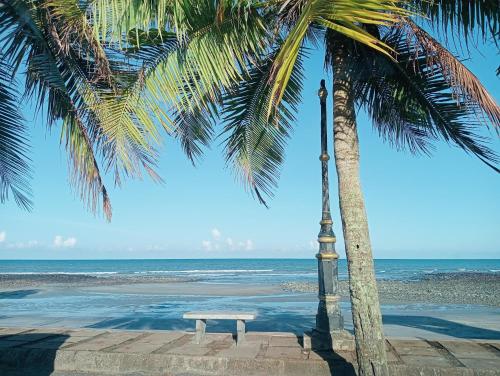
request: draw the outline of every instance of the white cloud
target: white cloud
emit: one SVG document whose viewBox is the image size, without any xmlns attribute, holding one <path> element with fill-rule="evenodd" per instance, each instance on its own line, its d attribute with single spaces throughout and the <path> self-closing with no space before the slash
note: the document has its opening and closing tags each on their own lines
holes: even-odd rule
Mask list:
<svg viewBox="0 0 500 376">
<path fill-rule="evenodd" d="M 71 248 L 75 246 L 77 242 L 77 239 L 73 237 L 69 237 L 65 239 L 61 236 L 60 235 L 56 235 L 53 241 L 53 245 L 57 248 Z"/>
<path fill-rule="evenodd" d="M 212 242 L 209 240 L 203 240 L 202 243 L 202 248 L 206 251 L 211 251 L 212 249 Z"/>
<path fill-rule="evenodd" d="M 163 251 L 167 249 L 167 246 L 164 245 L 154 244 L 155 245 L 151 245 L 146 248 L 147 251 Z"/>
<path fill-rule="evenodd" d="M 212 237 L 216 240 L 218 240 L 221 236 L 221 232 L 216 228 L 215 228 L 211 230 Z"/>
<path fill-rule="evenodd" d="M 20 242 L 9 244 L 8 243 L 7 248 L 14 249 L 26 249 L 35 247 L 40 244 L 39 243 L 37 240 L 29 240 L 31 241 L 24 242 Z"/>
<path fill-rule="evenodd" d="M 254 249 L 253 241 L 249 239 L 245 241 L 237 241 L 230 237 L 222 238 L 222 232 L 218 229 L 214 227 L 211 231 L 211 240 L 202 240 L 201 245 L 202 249 L 206 251 L 228 251 L 228 250 L 232 251 L 245 250 L 250 251 Z"/>
<path fill-rule="evenodd" d="M 245 245 L 245 250 L 249 251 L 253 250 L 253 244 L 252 240 L 246 240 Z"/>
<path fill-rule="evenodd" d="M 317 249 L 318 246 L 316 241 L 311 240 L 309 243 L 310 249 L 313 250 Z"/>
<path fill-rule="evenodd" d="M 3 231 L 1 232 L 0 233 L 0 243 L 4 242 L 6 238 L 6 233 L 7 232 Z"/>
</svg>

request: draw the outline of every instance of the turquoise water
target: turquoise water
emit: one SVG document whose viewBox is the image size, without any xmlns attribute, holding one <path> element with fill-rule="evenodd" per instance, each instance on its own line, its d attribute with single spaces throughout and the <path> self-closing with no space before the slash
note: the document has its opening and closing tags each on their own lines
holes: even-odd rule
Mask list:
<svg viewBox="0 0 500 376">
<path fill-rule="evenodd" d="M 188 259 L 184 260 L 162 259 L 155 260 L 149 259 L 139 259 L 137 260 L 52 260 L 48 261 L 32 260 L 0 260 L 0 274 L 11 273 L 30 273 L 37 274 L 66 273 L 100 275 L 164 275 L 178 277 L 195 278 L 202 281 L 217 283 L 279 283 L 287 281 L 316 281 L 316 259 Z M 500 273 L 500 259 L 492 260 L 425 260 L 381 259 L 375 261 L 376 276 L 380 279 L 411 280 L 430 274 L 456 272 L 479 272 Z M 347 279 L 346 261 L 342 258 L 339 262 L 339 279 Z"/>
<path fill-rule="evenodd" d="M 251 259 L 213 260 L 114 260 L 42 261 L 25 260 L 21 261 L 0 261 L 0 274 L 16 273 L 47 274 L 69 273 L 105 276 L 124 275 L 130 276 L 157 275 L 193 278 L 206 283 L 235 283 L 234 296 L 196 295 L 156 291 L 135 292 L 112 286 L 103 289 L 68 286 L 57 288 L 22 287 L 14 291 L 3 291 L 0 280 L 0 326 L 61 327 L 82 327 L 128 329 L 161 329 L 178 330 L 193 329 L 193 322 L 181 319 L 184 312 L 195 310 L 228 310 L 257 311 L 260 318 L 248 324 L 248 331 L 288 331 L 300 333 L 314 326 L 317 303 L 317 294 L 307 293 L 276 292 L 271 295 L 238 296 L 238 284 L 267 285 L 292 281 L 317 282 L 316 260 L 284 259 Z M 499 326 L 492 323 L 492 317 L 500 317 L 500 308 L 492 307 L 417 304 L 402 304 L 395 306 L 383 306 L 384 320 L 408 327 L 432 328 L 434 332 L 461 338 L 500 338 Z M 375 260 L 376 275 L 380 279 L 413 280 L 437 273 L 477 272 L 500 273 L 500 260 Z M 472 320 L 488 323 L 497 329 L 481 329 L 480 325 L 464 325 L 454 322 L 459 317 L 468 322 Z M 221 321 L 210 325 L 210 330 L 217 331 L 233 330 L 234 323 Z M 347 329 L 351 328 L 349 302 L 341 301 Z M 339 276 L 344 280 L 347 276 L 345 260 L 339 260 Z M 400 335 L 400 329 L 393 329 L 395 335 Z M 436 313 L 448 319 L 435 318 Z"/>
</svg>

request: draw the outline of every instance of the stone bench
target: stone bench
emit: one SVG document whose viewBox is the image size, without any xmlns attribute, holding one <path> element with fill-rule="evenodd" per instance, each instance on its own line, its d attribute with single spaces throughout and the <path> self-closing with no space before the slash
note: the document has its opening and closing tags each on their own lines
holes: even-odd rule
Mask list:
<svg viewBox="0 0 500 376">
<path fill-rule="evenodd" d="M 202 340 L 205 333 L 207 320 L 237 320 L 237 331 L 236 344 L 243 342 L 245 338 L 245 322 L 248 320 L 254 320 L 258 316 L 254 313 L 242 312 L 214 311 L 201 311 L 197 312 L 188 312 L 183 315 L 184 319 L 196 319 L 196 334 L 195 341 L 198 345 Z"/>
</svg>

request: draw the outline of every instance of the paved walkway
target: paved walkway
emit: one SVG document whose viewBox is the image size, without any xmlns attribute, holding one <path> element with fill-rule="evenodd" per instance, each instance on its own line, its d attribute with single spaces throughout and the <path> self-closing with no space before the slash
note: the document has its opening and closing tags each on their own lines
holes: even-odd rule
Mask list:
<svg viewBox="0 0 500 376">
<path fill-rule="evenodd" d="M 0 375 L 6 375 L 170 375 L 174 376 L 189 375 L 228 375 L 249 376 L 274 375 L 278 376 L 354 375 L 355 354 L 351 351 L 321 352 L 303 352 L 301 345 L 301 338 L 287 333 L 248 333 L 244 344 L 236 346 L 232 334 L 218 333 L 208 333 L 200 346 L 193 343 L 194 333 L 175 331 L 129 331 L 57 328 L 0 328 Z M 392 339 L 387 339 L 387 352 L 392 375 L 500 375 L 500 341 L 476 340 L 440 341 Z"/>
</svg>

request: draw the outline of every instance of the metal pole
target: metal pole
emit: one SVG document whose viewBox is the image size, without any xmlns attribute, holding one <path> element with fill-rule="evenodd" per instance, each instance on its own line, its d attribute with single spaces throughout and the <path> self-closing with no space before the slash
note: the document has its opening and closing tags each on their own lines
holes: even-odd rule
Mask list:
<svg viewBox="0 0 500 376">
<path fill-rule="evenodd" d="M 329 157 L 327 147 L 327 126 L 326 101 L 328 94 L 325 85 L 325 80 L 321 80 L 321 86 L 318 92 L 321 109 L 321 152 L 320 159 L 322 167 L 322 218 L 320 222 L 321 227 L 318 235 L 319 251 L 316 256 L 318 260 L 319 303 L 316 318 L 316 331 L 320 334 L 328 334 L 330 344 L 332 332 L 343 330 L 343 318 L 339 306 L 338 283 L 338 255 L 335 250 L 335 245 L 336 239 L 332 227 L 333 222 L 331 217 L 330 208 L 328 173 L 328 165 Z"/>
</svg>

